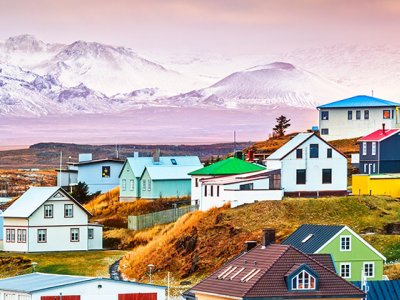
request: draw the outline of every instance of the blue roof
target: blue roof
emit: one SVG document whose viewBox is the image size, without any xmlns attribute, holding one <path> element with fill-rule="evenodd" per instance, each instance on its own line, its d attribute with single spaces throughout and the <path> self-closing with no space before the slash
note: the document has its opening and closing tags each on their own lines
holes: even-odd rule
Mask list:
<svg viewBox="0 0 400 300">
<path fill-rule="evenodd" d="M 369 289 L 367 293 L 367 298 L 365 299 L 372 300 L 387 300 L 400 299 L 400 280 L 380 280 L 378 281 L 367 281 L 367 285 Z M 360 288 L 361 286 L 361 282 L 351 282 L 355 285 Z"/>
<path fill-rule="evenodd" d="M 325 225 L 303 224 L 294 232 L 281 243 L 285 245 L 290 245 L 305 253 L 309 254 L 314 253 L 325 244 L 340 231 L 346 226 L 340 225 Z"/>
<path fill-rule="evenodd" d="M 360 95 L 337 101 L 323 105 L 322 105 L 317 108 L 339 108 L 360 107 L 387 107 L 400 106 L 400 103 L 398 103 L 386 100 L 373 97 L 364 95 Z"/>
</svg>

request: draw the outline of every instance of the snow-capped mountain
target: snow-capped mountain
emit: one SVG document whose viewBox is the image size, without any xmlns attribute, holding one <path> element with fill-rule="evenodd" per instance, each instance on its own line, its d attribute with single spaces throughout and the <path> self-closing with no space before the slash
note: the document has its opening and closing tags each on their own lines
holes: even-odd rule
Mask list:
<svg viewBox="0 0 400 300">
<path fill-rule="evenodd" d="M 256 108 L 262 106 L 286 106 L 315 108 L 316 105 L 336 99 L 344 98 L 349 94 L 349 90 L 343 88 L 337 84 L 301 68 L 285 62 L 275 62 L 269 64 L 256 66 L 242 71 L 233 73 L 207 88 L 193 91 L 169 98 L 170 102 L 180 105 L 187 105 L 214 106 L 228 108 Z"/>
</svg>

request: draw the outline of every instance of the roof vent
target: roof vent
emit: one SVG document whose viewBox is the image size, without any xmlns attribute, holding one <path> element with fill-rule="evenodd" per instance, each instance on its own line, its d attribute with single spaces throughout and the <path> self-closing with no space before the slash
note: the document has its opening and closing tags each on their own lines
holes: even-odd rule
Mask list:
<svg viewBox="0 0 400 300">
<path fill-rule="evenodd" d="M 307 237 L 302 240 L 302 243 L 305 243 L 306 242 L 314 236 L 314 234 L 309 234 Z"/>
</svg>

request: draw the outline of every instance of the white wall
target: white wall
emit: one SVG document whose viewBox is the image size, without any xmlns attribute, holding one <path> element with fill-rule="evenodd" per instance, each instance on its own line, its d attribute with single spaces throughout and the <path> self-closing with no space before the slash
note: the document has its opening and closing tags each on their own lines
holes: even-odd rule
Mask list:
<svg viewBox="0 0 400 300">
<path fill-rule="evenodd" d="M 63 171 L 60 173 L 58 170 L 57 172 L 57 185 L 60 186 L 68 186 L 73 185 L 78 183 L 78 174 L 77 172 L 73 172 Z"/>
<path fill-rule="evenodd" d="M 329 111 L 329 120 L 321 120 L 321 115 L 319 115 L 319 130 L 326 128 L 329 129 L 329 135 L 320 135 L 326 140 L 332 140 L 352 138 L 364 136 L 378 129 L 382 128 L 382 123 L 385 123 L 387 129 L 396 127 L 396 117 L 393 119 L 383 119 L 383 110 L 389 109 L 392 110 L 392 108 L 371 108 L 367 109 L 347 108 L 341 109 L 322 109 L 319 111 Z M 361 120 L 356 120 L 356 110 L 361 110 Z M 369 120 L 364 120 L 364 111 L 369 109 Z M 352 120 L 348 120 L 348 113 L 349 109 L 353 112 L 353 116 Z"/>
<path fill-rule="evenodd" d="M 294 151 L 282 160 L 281 179 L 281 185 L 285 192 L 310 191 L 343 191 L 347 190 L 347 159 L 333 149 L 332 152 L 332 158 L 327 158 L 327 149 L 332 147 L 321 141 L 318 137 L 314 136 L 299 147 L 303 149 L 303 159 L 296 159 L 296 151 Z M 296 169 L 306 169 L 306 184 L 296 184 Z M 332 169 L 332 184 L 322 184 L 322 169 Z M 315 143 L 319 144 L 319 158 L 309 158 L 310 152 L 310 145 Z"/>
<path fill-rule="evenodd" d="M 268 160 L 267 158 L 266 162 L 266 166 L 268 171 L 272 170 L 276 170 L 281 169 L 281 167 L 282 165 L 280 160 Z"/>
<path fill-rule="evenodd" d="M 191 178 L 191 199 L 192 205 L 194 205 L 196 201 L 200 201 L 202 193 L 202 188 L 201 179 L 211 178 L 214 176 L 206 176 L 192 175 Z M 196 178 L 198 181 L 198 187 L 196 187 Z"/>
<path fill-rule="evenodd" d="M 155 286 L 132 283 L 128 282 L 101 279 L 93 281 L 66 286 L 49 290 L 36 292 L 32 296 L 32 300 L 40 300 L 40 296 L 52 296 L 59 295 L 60 291 L 64 295 L 81 295 L 81 300 L 118 300 L 118 294 L 135 293 L 157 293 L 157 300 L 165 300 L 165 288 Z M 98 284 L 103 287 L 98 288 Z"/>
<path fill-rule="evenodd" d="M 4 251 L 27 252 L 27 243 L 18 243 L 17 240 L 17 230 L 20 229 L 27 229 L 28 227 L 28 221 L 27 219 L 19 218 L 4 218 L 3 237 L 4 237 L 3 244 L 3 249 Z M 15 241 L 14 243 L 10 242 L 7 242 L 6 237 L 6 229 L 14 229 L 15 231 Z"/>
<path fill-rule="evenodd" d="M 89 224 L 88 229 L 92 229 L 94 230 L 94 234 L 93 239 L 88 239 L 88 250 L 94 250 L 103 249 L 103 227 L 99 225 L 90 225 Z"/>
</svg>

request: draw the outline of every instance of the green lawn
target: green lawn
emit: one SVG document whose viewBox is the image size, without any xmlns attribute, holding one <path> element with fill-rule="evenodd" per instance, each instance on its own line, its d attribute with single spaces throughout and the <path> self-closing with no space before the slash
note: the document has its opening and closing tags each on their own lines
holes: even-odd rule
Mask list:
<svg viewBox="0 0 400 300">
<path fill-rule="evenodd" d="M 111 250 L 105 251 L 89 251 L 67 252 L 30 253 L 14 253 L 0 252 L 0 277 L 5 277 L 29 273 L 32 269 L 31 265 L 33 261 L 37 263 L 36 270 L 38 272 L 62 274 L 79 275 L 99 277 L 109 277 L 108 270 L 110 265 L 115 261 L 122 257 L 127 251 Z"/>
</svg>

